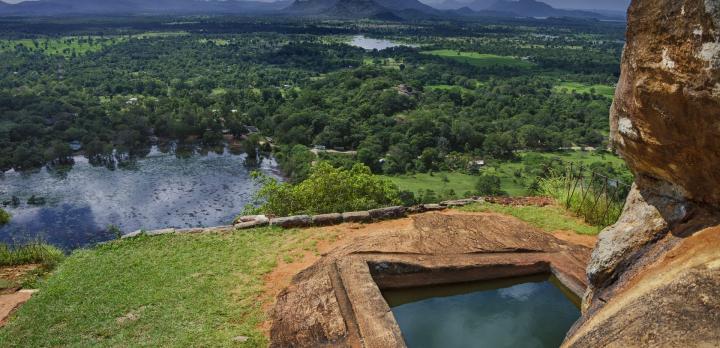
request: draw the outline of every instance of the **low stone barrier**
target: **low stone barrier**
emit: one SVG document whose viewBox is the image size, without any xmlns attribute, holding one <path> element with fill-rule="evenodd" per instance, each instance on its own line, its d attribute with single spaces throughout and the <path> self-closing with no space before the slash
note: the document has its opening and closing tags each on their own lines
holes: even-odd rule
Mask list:
<svg viewBox="0 0 720 348">
<path fill-rule="evenodd" d="M 422 204 L 410 207 L 397 206 L 374 209 L 367 211 L 360 211 L 312 215 L 302 215 L 270 218 L 264 215 L 252 215 L 242 216 L 236 219 L 234 225 L 200 228 L 191 228 L 177 229 L 171 228 L 148 231 L 139 230 L 123 235 L 123 239 L 144 235 L 153 236 L 157 235 L 211 232 L 231 232 L 237 230 L 243 230 L 267 226 L 276 226 L 282 228 L 298 228 L 316 226 L 327 226 L 345 223 L 367 223 L 377 221 L 405 218 L 410 214 L 415 214 L 433 211 L 439 211 L 453 207 L 459 207 L 474 203 L 484 202 L 484 198 L 474 197 L 473 198 L 445 201 L 438 204 Z"/>
</svg>

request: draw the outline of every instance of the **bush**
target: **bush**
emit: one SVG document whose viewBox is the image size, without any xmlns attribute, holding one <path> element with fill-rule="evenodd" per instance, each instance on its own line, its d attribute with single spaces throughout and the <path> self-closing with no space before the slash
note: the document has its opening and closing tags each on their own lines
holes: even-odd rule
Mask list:
<svg viewBox="0 0 720 348">
<path fill-rule="evenodd" d="M 588 180 L 580 180 L 576 186 L 569 185 L 566 177 L 562 175 L 552 175 L 548 177 L 539 180 L 537 192 L 541 195 L 553 197 L 559 203 L 569 210 L 585 220 L 589 224 L 600 227 L 605 227 L 615 223 L 618 219 L 622 211 L 625 196 L 618 192 L 618 195 L 613 195 L 597 187 Z"/>
<path fill-rule="evenodd" d="M 0 244 L 0 266 L 13 266 L 27 264 L 41 264 L 47 268 L 52 268 L 58 264 L 64 257 L 64 253 L 59 249 L 53 246 L 39 242 L 36 242 L 13 248 L 4 244 Z"/>
<path fill-rule="evenodd" d="M 335 168 L 326 162 L 320 162 L 311 169 L 309 177 L 298 184 L 280 183 L 269 177 L 255 172 L 254 176 L 263 186 L 255 195 L 257 206 L 249 206 L 245 208 L 244 214 L 265 214 L 277 216 L 287 216 L 301 214 L 316 214 L 364 210 L 381 207 L 401 204 L 398 188 L 388 180 L 373 175 L 368 167 L 362 164 L 356 164 L 350 169 Z"/>
<path fill-rule="evenodd" d="M 7 212 L 1 208 L 0 209 L 0 226 L 7 224 L 10 220 L 11 219 L 11 215 Z"/>
<path fill-rule="evenodd" d="M 476 194 L 483 196 L 494 196 L 505 195 L 506 193 L 501 190 L 501 182 L 499 177 L 494 175 L 484 174 L 478 178 L 476 185 Z"/>
</svg>

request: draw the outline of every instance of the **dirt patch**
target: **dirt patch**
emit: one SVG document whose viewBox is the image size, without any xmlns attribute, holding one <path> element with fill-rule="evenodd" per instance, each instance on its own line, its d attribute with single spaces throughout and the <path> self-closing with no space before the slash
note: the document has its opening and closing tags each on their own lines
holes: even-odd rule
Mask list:
<svg viewBox="0 0 720 348">
<path fill-rule="evenodd" d="M 552 198 L 548 197 L 487 197 L 484 198 L 486 202 L 491 203 L 504 205 L 519 206 L 535 206 L 542 207 L 555 204 L 555 202 Z"/>
<path fill-rule="evenodd" d="M 552 231 L 552 235 L 557 238 L 564 241 L 590 248 L 594 248 L 596 244 L 598 239 L 597 235 L 582 235 L 577 233 L 573 231 L 561 230 L 556 231 Z"/>
<path fill-rule="evenodd" d="M 384 221 L 371 224 L 347 223 L 332 226 L 311 228 L 307 230 L 311 232 L 306 241 L 317 243 L 315 250 L 295 250 L 302 254 L 288 262 L 281 256 L 275 269 L 264 277 L 264 291 L 260 298 L 263 304 L 263 309 L 268 313 L 274 305 L 276 297 L 281 291 L 289 286 L 295 276 L 311 266 L 331 251 L 350 242 L 355 238 L 367 236 L 390 230 L 402 230 L 412 228 L 412 218 L 405 218 L 394 220 Z M 261 329 L 269 335 L 271 321 L 267 320 L 261 324 Z"/>
<path fill-rule="evenodd" d="M 2 327 L 6 324 L 9 317 L 14 311 L 24 303 L 30 299 L 35 290 L 21 290 L 14 293 L 8 294 L 0 295 L 0 327 Z"/>
<path fill-rule="evenodd" d="M 5 294 L 11 294 L 20 289 L 20 284 L 25 276 L 29 273 L 39 268 L 41 266 L 33 263 L 28 265 L 8 266 L 0 267 L 0 295 Z"/>
</svg>

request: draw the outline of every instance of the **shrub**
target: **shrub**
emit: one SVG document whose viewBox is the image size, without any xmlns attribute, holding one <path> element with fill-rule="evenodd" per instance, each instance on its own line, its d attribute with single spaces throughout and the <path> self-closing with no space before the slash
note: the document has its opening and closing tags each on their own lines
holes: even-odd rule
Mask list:
<svg viewBox="0 0 720 348">
<path fill-rule="evenodd" d="M 483 196 L 494 196 L 505 195 L 506 193 L 501 190 L 501 182 L 499 177 L 494 175 L 484 174 L 479 177 L 476 186 L 476 194 Z"/>
<path fill-rule="evenodd" d="M 11 219 L 11 215 L 7 212 L 1 208 L 0 209 L 0 226 L 7 224 L 10 220 Z"/>
<path fill-rule="evenodd" d="M 244 214 L 266 214 L 278 216 L 287 216 L 301 214 L 316 214 L 352 211 L 371 209 L 386 206 L 401 204 L 398 188 L 388 180 L 373 175 L 368 167 L 362 164 L 356 164 L 350 169 L 335 168 L 326 162 L 320 162 L 311 169 L 309 177 L 298 184 L 280 183 L 274 179 L 256 172 L 254 176 L 263 186 L 255 195 L 256 206 L 249 206 L 245 208 Z"/>
<path fill-rule="evenodd" d="M 47 268 L 52 268 L 60 262 L 64 257 L 64 253 L 59 249 L 51 245 L 39 242 L 34 242 L 29 244 L 17 247 L 11 247 L 5 244 L 0 244 L 0 266 L 13 266 L 27 264 L 41 264 Z"/>
<path fill-rule="evenodd" d="M 608 226 L 616 222 L 622 212 L 624 196 L 618 195 L 619 197 L 604 190 L 589 180 L 580 179 L 575 186 L 566 176 L 554 174 L 546 178 L 539 180 L 537 192 L 541 195 L 553 197 L 557 202 L 583 219 L 588 223 L 595 226 L 604 227 Z"/>
</svg>

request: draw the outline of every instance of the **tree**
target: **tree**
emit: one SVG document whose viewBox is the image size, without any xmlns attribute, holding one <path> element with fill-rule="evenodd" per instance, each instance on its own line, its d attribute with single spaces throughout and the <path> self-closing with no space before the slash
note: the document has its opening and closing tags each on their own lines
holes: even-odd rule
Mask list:
<svg viewBox="0 0 720 348">
<path fill-rule="evenodd" d="M 503 195 L 506 193 L 501 190 L 501 182 L 499 177 L 494 175 L 484 174 L 479 177 L 475 187 L 476 189 L 476 194 L 482 196 L 494 196 Z"/>
<path fill-rule="evenodd" d="M 335 168 L 326 162 L 320 162 L 312 168 L 310 176 L 305 180 L 297 184 L 281 183 L 274 179 L 259 173 L 255 171 L 254 176 L 263 186 L 255 195 L 256 201 L 260 203 L 255 207 L 246 207 L 245 213 L 252 214 L 262 213 L 278 216 L 287 216 L 301 214 L 316 214 L 364 210 L 400 204 L 401 202 L 398 188 L 394 184 L 387 180 L 372 174 L 369 168 L 361 164 L 356 164 L 350 169 Z"/>
</svg>

